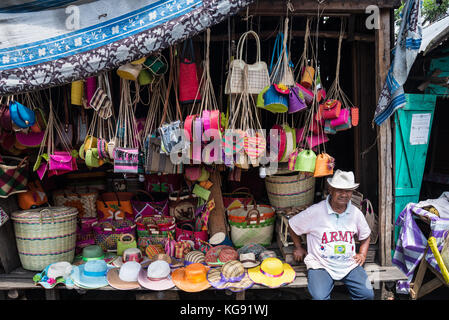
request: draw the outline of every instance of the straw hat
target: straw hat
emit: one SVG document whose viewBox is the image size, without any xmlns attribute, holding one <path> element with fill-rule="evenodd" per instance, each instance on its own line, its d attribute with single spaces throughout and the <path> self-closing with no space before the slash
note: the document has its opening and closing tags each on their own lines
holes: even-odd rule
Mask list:
<svg viewBox="0 0 449 320">
<path fill-rule="evenodd" d="M 202 252 L 198 250 L 193 250 L 186 254 L 184 261 L 185 265 L 191 264 L 194 263 L 205 263 L 205 254 Z"/>
<path fill-rule="evenodd" d="M 165 253 L 165 251 L 162 245 L 157 244 L 155 245 L 148 245 L 145 250 L 145 252 L 148 257 L 148 258 L 152 259 L 160 253 Z"/>
<path fill-rule="evenodd" d="M 149 263 L 151 263 L 155 261 L 160 260 L 167 262 L 170 266 L 172 268 L 176 268 L 185 266 L 184 265 L 184 261 L 183 263 L 182 259 L 178 259 L 174 257 L 172 257 L 165 253 L 160 253 L 156 255 L 151 259 L 150 258 Z"/>
<path fill-rule="evenodd" d="M 210 266 L 220 266 L 229 261 L 234 260 L 238 260 L 238 254 L 237 252 L 233 247 L 225 245 L 221 245 L 213 247 L 207 251 L 205 258 L 205 262 Z"/>
<path fill-rule="evenodd" d="M 254 283 L 249 277 L 243 265 L 240 261 L 234 260 L 225 263 L 222 267 L 218 268 L 214 268 L 210 269 L 207 275 L 207 279 L 212 286 L 217 289 L 227 289 L 233 292 L 238 292 L 243 291 L 251 287 Z"/>
<path fill-rule="evenodd" d="M 169 265 L 166 261 L 162 260 L 158 260 L 151 263 L 146 271 L 143 268 L 140 272 L 138 277 L 138 281 L 140 285 L 148 289 L 159 291 L 168 289 L 173 288 L 175 284 L 173 282 L 170 275 L 171 270 Z"/>
<path fill-rule="evenodd" d="M 261 252 L 259 256 L 259 261 L 262 262 L 266 259 L 269 258 L 277 258 L 275 251 L 270 250 L 266 250 L 262 252 Z"/>
<path fill-rule="evenodd" d="M 343 171 L 339 169 L 337 169 L 333 176 L 331 178 L 327 178 L 327 180 L 328 184 L 334 188 L 339 189 L 355 190 L 359 185 L 359 183 L 355 183 L 354 173 L 351 171 Z"/>
<path fill-rule="evenodd" d="M 248 269 L 248 273 L 251 280 L 258 284 L 264 285 L 271 288 L 275 288 L 289 283 L 293 282 L 296 276 L 296 273 L 290 265 L 276 258 L 266 258 L 261 264 L 261 265 L 254 268 Z"/>
<path fill-rule="evenodd" d="M 255 243 L 250 243 L 246 245 L 245 245 L 237 250 L 239 255 L 241 254 L 250 253 L 254 253 L 254 254 L 257 260 L 258 259 L 260 254 L 266 250 L 262 245 Z"/>
<path fill-rule="evenodd" d="M 172 279 L 177 288 L 184 291 L 189 292 L 197 292 L 202 291 L 210 287 L 211 285 L 208 281 L 206 276 L 209 268 L 203 265 L 204 264 L 194 263 L 182 268 L 179 268 L 173 271 L 172 275 Z"/>
<path fill-rule="evenodd" d="M 139 272 L 142 268 L 139 262 L 133 261 L 128 261 L 123 264 L 120 268 L 114 268 L 108 271 L 107 276 L 107 280 L 110 286 L 117 289 L 122 290 L 129 290 L 141 288 L 137 280 Z"/>
<path fill-rule="evenodd" d="M 70 276 L 73 281 L 78 287 L 88 289 L 95 289 L 103 287 L 108 285 L 107 277 L 106 277 L 108 269 L 113 268 L 108 266 L 104 260 L 89 260 L 84 264 L 74 267 Z"/>
<path fill-rule="evenodd" d="M 239 259 L 245 268 L 252 268 L 258 266 L 260 263 L 261 262 L 257 260 L 255 254 L 251 252 L 247 253 L 243 253 L 239 255 Z"/>
</svg>

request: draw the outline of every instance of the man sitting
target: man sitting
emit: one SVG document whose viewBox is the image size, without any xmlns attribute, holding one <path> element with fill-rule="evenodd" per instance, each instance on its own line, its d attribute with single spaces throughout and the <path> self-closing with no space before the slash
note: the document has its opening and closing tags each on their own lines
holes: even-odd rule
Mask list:
<svg viewBox="0 0 449 320">
<path fill-rule="evenodd" d="M 295 261 L 304 261 L 307 267 L 308 289 L 314 300 L 329 300 L 336 280 L 343 282 L 347 287 L 353 300 L 374 299 L 373 289 L 365 271 L 362 266 L 365 262 L 369 244 L 371 231 L 362 212 L 350 202 L 353 191 L 360 185 L 354 182 L 354 173 L 337 170 L 333 177 L 327 179 L 329 186 L 329 194 L 326 199 L 310 207 L 289 219 L 289 232 L 295 247 L 293 253 Z M 307 240 L 307 251 L 302 247 L 300 235 L 306 234 Z M 356 254 L 355 238 L 356 234 L 360 242 L 359 252 Z"/>
</svg>

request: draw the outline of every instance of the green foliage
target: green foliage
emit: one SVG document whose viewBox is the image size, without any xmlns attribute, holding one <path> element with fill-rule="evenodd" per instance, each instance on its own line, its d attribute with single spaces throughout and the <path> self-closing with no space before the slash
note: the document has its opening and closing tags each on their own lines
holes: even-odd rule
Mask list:
<svg viewBox="0 0 449 320">
<path fill-rule="evenodd" d="M 427 23 L 432 23 L 447 15 L 447 12 L 449 8 L 449 0 L 440 0 L 440 2 L 438 5 L 436 0 L 422 0 L 422 11 L 423 25 Z M 401 17 L 400 15 L 403 9 L 405 2 L 404 0 L 401 1 L 401 6 L 395 10 L 394 14 L 395 16 L 395 21 L 396 25 L 400 26 Z"/>
<path fill-rule="evenodd" d="M 449 8 L 449 0 L 441 0 L 441 4 L 437 4 L 435 0 L 423 0 L 422 15 L 424 19 L 423 23 L 432 23 L 438 20 L 446 15 Z"/>
</svg>

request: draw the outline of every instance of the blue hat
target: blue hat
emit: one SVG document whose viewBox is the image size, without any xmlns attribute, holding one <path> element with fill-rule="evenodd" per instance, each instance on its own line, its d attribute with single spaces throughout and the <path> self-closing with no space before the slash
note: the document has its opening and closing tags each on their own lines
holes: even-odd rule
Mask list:
<svg viewBox="0 0 449 320">
<path fill-rule="evenodd" d="M 108 285 L 107 277 L 107 273 L 109 269 L 113 268 L 112 266 L 108 266 L 104 260 L 90 260 L 84 264 L 74 267 L 71 274 L 71 278 L 75 284 L 79 287 L 87 289 L 94 289 L 103 287 Z"/>
</svg>

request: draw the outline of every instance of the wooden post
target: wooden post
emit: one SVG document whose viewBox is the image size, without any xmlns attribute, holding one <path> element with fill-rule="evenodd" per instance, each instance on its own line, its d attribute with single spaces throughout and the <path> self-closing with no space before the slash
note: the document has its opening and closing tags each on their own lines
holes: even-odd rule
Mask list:
<svg viewBox="0 0 449 320">
<path fill-rule="evenodd" d="M 210 175 L 210 180 L 213 184 L 210 190 L 211 190 L 210 199 L 214 199 L 215 203 L 215 209 L 212 210 L 209 217 L 208 225 L 209 235 L 210 237 L 219 232 L 224 232 L 227 236 L 225 209 L 222 196 L 221 185 L 221 176 L 219 171 L 215 168 Z"/>
<path fill-rule="evenodd" d="M 382 125 L 377 127 L 378 139 L 378 169 L 379 184 L 378 188 L 379 218 L 379 246 L 380 262 L 382 266 L 391 265 L 391 234 L 393 215 L 394 215 L 393 188 L 394 183 L 392 174 L 393 166 L 392 158 L 393 158 L 392 132 L 390 119 L 387 119 Z M 387 9 L 381 9 L 379 19 L 379 29 L 375 30 L 376 90 L 376 102 L 378 101 L 390 64 L 390 23 L 394 23 L 390 19 L 390 11 Z"/>
</svg>

